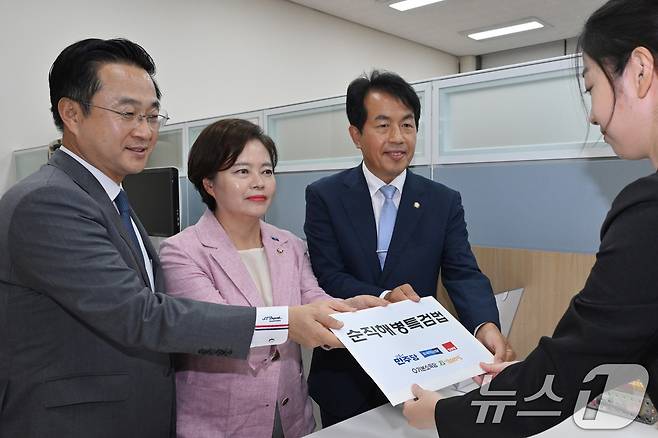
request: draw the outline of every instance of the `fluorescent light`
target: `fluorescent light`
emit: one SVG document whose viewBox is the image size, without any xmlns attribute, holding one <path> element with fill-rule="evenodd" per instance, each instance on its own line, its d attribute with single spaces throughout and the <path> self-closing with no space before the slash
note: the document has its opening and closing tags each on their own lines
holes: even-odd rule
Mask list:
<svg viewBox="0 0 658 438">
<path fill-rule="evenodd" d="M 400 1 L 389 5 L 390 7 L 395 9 L 399 11 L 405 11 L 416 8 L 439 2 L 444 0 L 403 0 L 405 1 Z"/>
<path fill-rule="evenodd" d="M 468 34 L 468 37 L 475 40 L 480 40 L 497 37 L 510 34 L 526 31 L 537 29 L 545 27 L 543 23 L 536 21 L 527 22 L 518 24 L 484 31 Z"/>
</svg>

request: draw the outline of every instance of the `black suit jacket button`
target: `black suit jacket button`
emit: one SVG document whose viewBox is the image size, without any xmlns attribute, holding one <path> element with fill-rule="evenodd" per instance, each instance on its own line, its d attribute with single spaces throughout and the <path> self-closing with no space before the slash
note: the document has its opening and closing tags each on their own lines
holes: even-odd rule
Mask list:
<svg viewBox="0 0 658 438">
<path fill-rule="evenodd" d="M 289 399 L 290 398 L 286 397 L 281 401 L 281 406 L 285 406 L 289 401 Z"/>
</svg>

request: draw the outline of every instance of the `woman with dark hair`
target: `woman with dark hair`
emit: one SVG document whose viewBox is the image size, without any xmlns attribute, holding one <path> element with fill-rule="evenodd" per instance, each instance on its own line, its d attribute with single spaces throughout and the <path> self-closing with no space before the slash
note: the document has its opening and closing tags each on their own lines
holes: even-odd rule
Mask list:
<svg viewBox="0 0 658 438">
<path fill-rule="evenodd" d="M 261 220 L 270 205 L 276 186 L 274 170 L 277 160 L 277 152 L 274 143 L 257 125 L 241 119 L 219 120 L 206 127 L 192 146 L 188 161 L 188 178 L 196 187 L 208 208 L 197 223 L 162 243 L 160 255 L 168 290 L 175 290 L 177 296 L 208 302 L 259 307 L 313 305 L 321 301 L 334 300 L 318 286 L 302 241 L 290 232 L 279 229 Z M 289 341 L 280 345 L 252 348 L 247 360 L 188 355 L 181 356 L 176 375 L 177 397 L 177 432 L 179 437 L 229 437 L 262 438 L 279 437 L 293 438 L 312 433 L 314 426 L 311 404 L 302 371 L 299 345 Z M 370 296 L 359 296 L 344 302 L 353 309 L 387 304 L 384 300 Z"/>
<path fill-rule="evenodd" d="M 603 391 L 606 378 L 595 379 L 585 384 L 590 372 L 601 365 L 616 364 L 618 369 L 631 369 L 633 364 L 643 367 L 649 375 L 648 393 L 654 401 L 658 400 L 658 271 L 658 172 L 629 184 L 615 199 L 602 227 L 600 248 L 595 263 L 583 289 L 574 297 L 552 336 L 543 338 L 523 362 L 482 365 L 485 371 L 495 376 L 487 391 L 474 391 L 463 396 L 439 400 L 439 395 L 414 385 L 412 390 L 417 399 L 405 403 L 404 413 L 411 425 L 420 428 L 436 427 L 442 438 L 467 436 L 510 437 L 534 435 L 561 422 Z M 599 126 L 604 139 L 621 159 L 648 159 L 658 169 L 658 3 L 654 0 L 610 0 L 588 19 L 579 40 L 583 55 L 583 74 L 586 92 L 591 94 L 590 123 Z M 493 412 L 480 422 L 480 409 L 487 403 L 496 410 L 503 408 L 502 417 L 492 422 Z M 578 400 L 581 391 L 589 396 Z M 508 394 L 492 393 L 506 390 Z"/>
</svg>

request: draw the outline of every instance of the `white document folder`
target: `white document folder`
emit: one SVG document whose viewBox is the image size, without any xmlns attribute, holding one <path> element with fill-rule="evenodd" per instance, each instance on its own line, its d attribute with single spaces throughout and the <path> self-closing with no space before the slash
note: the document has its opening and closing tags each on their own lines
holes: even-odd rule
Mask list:
<svg viewBox="0 0 658 438">
<path fill-rule="evenodd" d="M 432 297 L 424 297 L 418 304 L 408 300 L 382 307 L 372 308 L 350 313 L 333 314 L 334 318 L 343 321 L 344 328 L 333 331 L 368 374 L 375 382 L 394 406 L 412 398 L 411 387 L 415 382 L 428 390 L 437 390 L 482 373 L 479 362 L 490 362 L 494 359 L 489 351 Z"/>
</svg>

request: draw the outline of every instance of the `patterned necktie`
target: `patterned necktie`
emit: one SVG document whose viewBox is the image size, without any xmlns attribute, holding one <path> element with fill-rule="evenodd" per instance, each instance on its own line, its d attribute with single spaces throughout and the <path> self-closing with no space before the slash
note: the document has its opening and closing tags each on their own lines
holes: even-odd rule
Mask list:
<svg viewBox="0 0 658 438">
<path fill-rule="evenodd" d="M 130 213 L 131 211 L 131 207 L 127 196 L 124 190 L 121 190 L 114 201 L 120 214 L 125 230 L 128 234 L 134 244 L 134 248 L 139 258 L 138 260 L 144 265 L 144 261 L 140 244 L 132 224 Z"/>
<path fill-rule="evenodd" d="M 393 197 L 397 189 L 395 186 L 390 185 L 386 185 L 379 188 L 385 197 L 379 220 L 377 244 L 377 253 L 380 263 L 381 268 L 383 269 L 394 227 L 397 213 L 397 209 L 393 201 Z"/>
</svg>

